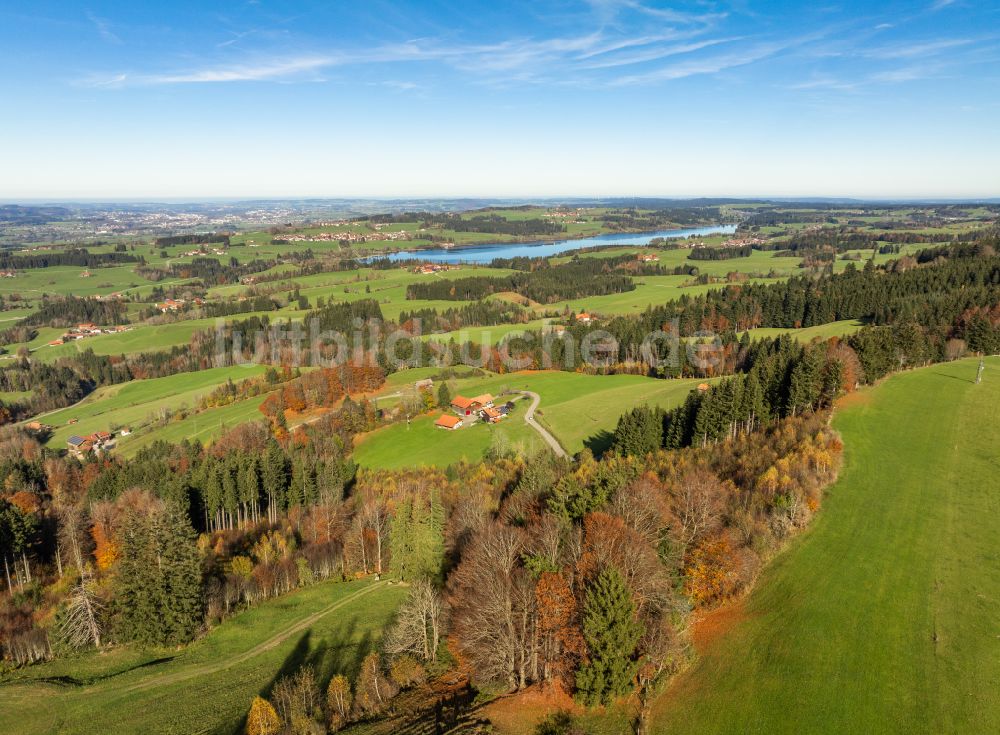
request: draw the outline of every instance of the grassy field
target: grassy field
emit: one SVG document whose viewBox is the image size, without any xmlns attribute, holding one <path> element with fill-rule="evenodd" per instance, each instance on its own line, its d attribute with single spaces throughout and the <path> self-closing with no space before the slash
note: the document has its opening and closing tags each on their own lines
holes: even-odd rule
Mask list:
<svg viewBox="0 0 1000 735">
<path fill-rule="evenodd" d="M 355 676 L 363 656 L 377 647 L 378 640 L 404 594 L 403 588 L 382 582 L 319 583 L 239 614 L 185 649 L 139 652 L 130 647 L 61 660 L 27 669 L 0 686 L 0 731 L 8 735 L 44 735 L 62 733 L 77 735 L 192 734 L 235 735 L 242 732 L 242 722 L 253 696 L 267 692 L 276 679 L 306 663 L 314 664 L 325 692 L 325 684 L 335 672 Z"/>
<path fill-rule="evenodd" d="M 845 466 L 814 525 L 768 568 L 747 602 L 728 612 L 734 627 L 708 644 L 699 662 L 660 700 L 654 733 L 1000 733 L 1000 644 L 996 612 L 1000 607 L 1000 558 L 996 541 L 1000 528 L 1000 435 L 994 415 L 1000 400 L 1000 358 L 991 358 L 981 385 L 974 385 L 975 359 L 939 365 L 895 376 L 878 387 L 852 397 L 836 414 L 835 425 L 846 442 Z"/>
<path fill-rule="evenodd" d="M 527 390 L 538 393 L 542 397 L 535 418 L 550 430 L 568 453 L 575 454 L 587 446 L 598 453 L 606 447 L 620 415 L 635 405 L 645 404 L 672 407 L 681 402 L 700 380 L 661 380 L 631 375 L 598 376 L 556 371 L 538 371 L 456 379 L 448 382 L 453 392 L 469 396 L 489 392 L 496 396 L 508 390 Z M 518 403 L 518 409 L 508 418 L 493 427 L 479 423 L 454 431 L 443 431 L 432 424 L 440 412 L 413 420 L 408 429 L 405 423 L 391 425 L 361 438 L 353 456 L 363 466 L 389 468 L 423 465 L 446 466 L 461 459 L 478 460 L 494 441 L 505 442 L 507 446 L 529 453 L 545 447 L 538 435 L 523 422 L 523 403 Z M 395 392 L 409 380 L 433 376 L 432 369 L 420 369 L 396 374 L 385 393 Z"/>
<path fill-rule="evenodd" d="M 370 433 L 356 448 L 353 458 L 362 466 L 374 468 L 391 469 L 420 466 L 447 466 L 463 460 L 473 462 L 481 460 L 494 441 L 530 456 L 544 448 L 544 444 L 536 432 L 523 422 L 523 412 L 527 406 L 527 400 L 517 402 L 515 411 L 498 425 L 480 423 L 453 431 L 445 431 L 434 426 L 434 422 L 441 412 L 419 417 L 411 421 L 409 427 L 405 422 L 388 426 Z"/>
<path fill-rule="evenodd" d="M 183 408 L 194 409 L 199 398 L 230 379 L 236 382 L 262 374 L 265 368 L 258 366 L 217 368 L 190 373 L 182 373 L 166 377 L 134 381 L 100 388 L 79 403 L 41 416 L 40 420 L 56 427 L 49 441 L 50 446 L 62 448 L 71 434 L 85 435 L 99 431 L 108 431 L 114 427 L 129 426 L 134 430 L 151 421 L 164 409 L 175 412 Z M 126 446 L 133 440 L 126 438 L 119 441 Z M 158 438 L 162 438 L 164 431 L 156 431 Z M 78 419 L 77 424 L 67 424 L 72 419 Z"/>
<path fill-rule="evenodd" d="M 306 312 L 301 310 L 283 309 L 278 311 L 254 312 L 227 317 L 223 319 L 211 318 L 191 319 L 155 325 L 142 324 L 134 325 L 130 331 L 113 334 L 104 334 L 73 341 L 57 346 L 49 346 L 48 342 L 64 333 L 66 329 L 40 328 L 38 337 L 25 345 L 34 352 L 33 358 L 46 362 L 52 362 L 61 357 L 74 355 L 89 349 L 100 355 L 116 355 L 165 350 L 175 346 L 188 345 L 194 332 L 214 329 L 220 321 L 224 322 L 245 319 L 255 316 L 267 316 L 273 323 L 285 320 L 300 320 Z M 13 345 L 7 348 L 14 352 L 20 345 Z"/>
<path fill-rule="evenodd" d="M 750 337 L 755 340 L 759 339 L 772 338 L 785 334 L 789 334 L 795 339 L 803 343 L 809 343 L 814 339 L 827 340 L 833 337 L 842 337 L 855 333 L 864 326 L 863 322 L 855 320 L 842 320 L 816 326 L 797 329 L 765 328 L 757 328 L 749 330 Z"/>
<path fill-rule="evenodd" d="M 178 420 L 172 420 L 152 431 L 136 435 L 128 439 L 119 441 L 117 453 L 126 458 L 132 456 L 141 448 L 159 439 L 170 443 L 180 443 L 183 439 L 198 440 L 206 444 L 217 438 L 228 430 L 242 423 L 264 420 L 264 416 L 259 411 L 260 404 L 266 399 L 267 395 L 261 395 L 235 402 L 225 406 L 211 408 Z"/>
</svg>

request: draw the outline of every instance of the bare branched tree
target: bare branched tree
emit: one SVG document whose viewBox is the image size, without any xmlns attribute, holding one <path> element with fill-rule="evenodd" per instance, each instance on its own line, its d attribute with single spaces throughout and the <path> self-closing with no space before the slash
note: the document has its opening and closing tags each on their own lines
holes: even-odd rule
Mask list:
<svg viewBox="0 0 1000 735">
<path fill-rule="evenodd" d="M 60 621 L 60 633 L 64 641 L 74 648 L 83 648 L 91 646 L 100 647 L 102 626 L 101 619 L 105 608 L 93 590 L 93 581 L 86 575 L 72 590 L 67 602 L 64 615 Z"/>
<path fill-rule="evenodd" d="M 386 651 L 393 655 L 408 653 L 419 657 L 425 661 L 435 661 L 443 627 L 445 611 L 443 601 L 439 593 L 428 579 L 420 579 L 412 584 L 408 597 L 399 610 L 396 622 L 386 638 Z"/>
</svg>

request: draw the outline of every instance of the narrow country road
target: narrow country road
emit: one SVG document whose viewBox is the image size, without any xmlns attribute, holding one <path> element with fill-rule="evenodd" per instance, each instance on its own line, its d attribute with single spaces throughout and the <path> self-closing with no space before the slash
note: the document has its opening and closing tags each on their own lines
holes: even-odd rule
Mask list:
<svg viewBox="0 0 1000 735">
<path fill-rule="evenodd" d="M 523 390 L 514 392 L 531 397 L 532 401 L 525 414 L 524 421 L 535 430 L 550 447 L 555 454 L 559 457 L 565 458 L 569 456 L 552 434 L 534 419 L 534 413 L 540 401 L 540 395 L 530 391 Z"/>
</svg>

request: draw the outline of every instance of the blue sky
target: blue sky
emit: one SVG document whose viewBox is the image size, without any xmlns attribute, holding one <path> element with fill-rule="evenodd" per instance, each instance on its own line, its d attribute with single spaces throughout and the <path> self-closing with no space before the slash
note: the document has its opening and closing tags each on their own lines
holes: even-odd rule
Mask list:
<svg viewBox="0 0 1000 735">
<path fill-rule="evenodd" d="M 592 0 L 588 2 L 387 2 L 376 0 L 289 2 L 0 2 L 1 198 L 284 196 L 488 196 L 717 195 L 931 197 L 1000 196 L 1000 1 L 808 2 Z"/>
</svg>

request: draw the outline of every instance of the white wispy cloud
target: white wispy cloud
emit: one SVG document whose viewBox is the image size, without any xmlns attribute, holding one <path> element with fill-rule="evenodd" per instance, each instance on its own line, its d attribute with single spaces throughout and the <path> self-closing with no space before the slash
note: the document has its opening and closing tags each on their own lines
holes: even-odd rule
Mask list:
<svg viewBox="0 0 1000 735">
<path fill-rule="evenodd" d="M 943 9 L 951 5 L 955 4 L 956 0 L 936 0 L 931 4 L 930 9 L 933 11 L 938 11 Z"/>
<path fill-rule="evenodd" d="M 974 43 L 974 39 L 964 38 L 946 39 L 890 46 L 871 50 L 866 54 L 872 58 L 889 59 L 897 59 L 932 56 L 948 50 Z"/>
<path fill-rule="evenodd" d="M 236 40 L 255 31 L 233 32 L 214 47 L 214 56 L 201 64 L 172 69 L 123 71 L 119 69 L 79 82 L 94 87 L 114 87 L 252 82 L 296 83 L 321 80 L 323 71 L 337 67 L 391 65 L 438 64 L 453 68 L 473 81 L 493 85 L 529 83 L 599 87 L 657 84 L 696 75 L 705 75 L 752 64 L 833 33 L 833 26 L 803 38 L 783 38 L 771 31 L 765 36 L 723 34 L 715 28 L 723 13 L 691 13 L 655 7 L 638 0 L 587 0 L 594 14 L 578 33 L 549 36 L 512 36 L 462 43 L 446 37 L 423 37 L 350 49 L 327 49 L 313 43 L 313 52 L 281 53 L 297 40 L 287 37 L 271 39 L 260 47 L 273 50 L 250 60 L 234 61 Z M 885 51 L 885 58 L 904 58 L 920 49 L 899 48 Z M 401 78 L 413 77 L 408 72 L 400 71 Z"/>
<path fill-rule="evenodd" d="M 306 56 L 296 58 L 274 59 L 255 64 L 245 64 L 227 67 L 210 68 L 183 73 L 171 74 L 151 75 L 144 78 L 147 83 L 155 84 L 202 83 L 269 80 L 284 78 L 329 67 L 337 62 L 332 56 Z"/>
<path fill-rule="evenodd" d="M 646 63 L 673 56 L 691 53 L 708 47 L 739 40 L 735 38 L 716 38 L 691 43 L 666 46 L 658 45 L 647 49 L 626 54 L 611 55 L 596 61 L 589 61 L 581 65 L 584 69 L 603 69 L 631 65 Z"/>
<path fill-rule="evenodd" d="M 681 61 L 646 72 L 623 76 L 613 81 L 613 86 L 631 86 L 675 80 L 692 76 L 718 73 L 732 68 L 744 66 L 772 57 L 790 47 L 792 44 L 775 42 L 758 44 L 746 49 L 700 58 Z"/>
<path fill-rule="evenodd" d="M 860 87 L 859 83 L 846 81 L 832 76 L 824 75 L 819 75 L 805 81 L 789 85 L 787 88 L 794 90 L 824 90 L 852 91 Z"/>
<path fill-rule="evenodd" d="M 254 81 L 279 81 L 313 72 L 335 65 L 338 60 L 327 56 L 306 56 L 294 58 L 281 58 L 230 66 L 218 66 L 201 69 L 161 74 L 135 74 L 121 73 L 105 76 L 91 76 L 80 81 L 82 85 L 96 87 L 146 86 L 178 84 L 195 84 Z"/>
<path fill-rule="evenodd" d="M 930 67 L 921 65 L 881 71 L 873 74 L 869 77 L 870 81 L 876 83 L 897 83 L 924 80 L 933 76 L 940 70 L 936 67 Z"/>
<path fill-rule="evenodd" d="M 637 0 L 587 0 L 587 4 L 597 12 L 599 16 L 607 20 L 617 17 L 625 12 L 629 12 L 654 18 L 658 20 L 680 24 L 703 24 L 712 23 L 726 17 L 726 13 L 691 13 L 669 8 L 660 8 L 648 5 Z"/>
<path fill-rule="evenodd" d="M 247 81 L 283 81 L 308 78 L 308 73 L 339 66 L 373 64 L 442 63 L 478 77 L 506 77 L 524 80 L 540 77 L 546 73 L 563 75 L 645 64 L 664 58 L 689 54 L 713 46 L 738 40 L 734 38 L 705 39 L 682 44 L 665 42 L 678 34 L 668 33 L 661 36 L 611 37 L 599 30 L 581 35 L 543 39 L 518 38 L 483 44 L 454 44 L 431 38 L 420 38 L 398 43 L 386 44 L 355 53 L 337 52 L 288 57 L 282 56 L 237 64 L 209 64 L 202 68 L 155 73 L 112 74 L 83 80 L 89 86 L 115 86 L 219 83 Z"/>
<path fill-rule="evenodd" d="M 123 43 L 122 39 L 113 31 L 110 23 L 105 19 L 99 17 L 90 11 L 86 11 L 87 18 L 95 28 L 102 39 L 110 43 L 119 44 Z"/>
</svg>

